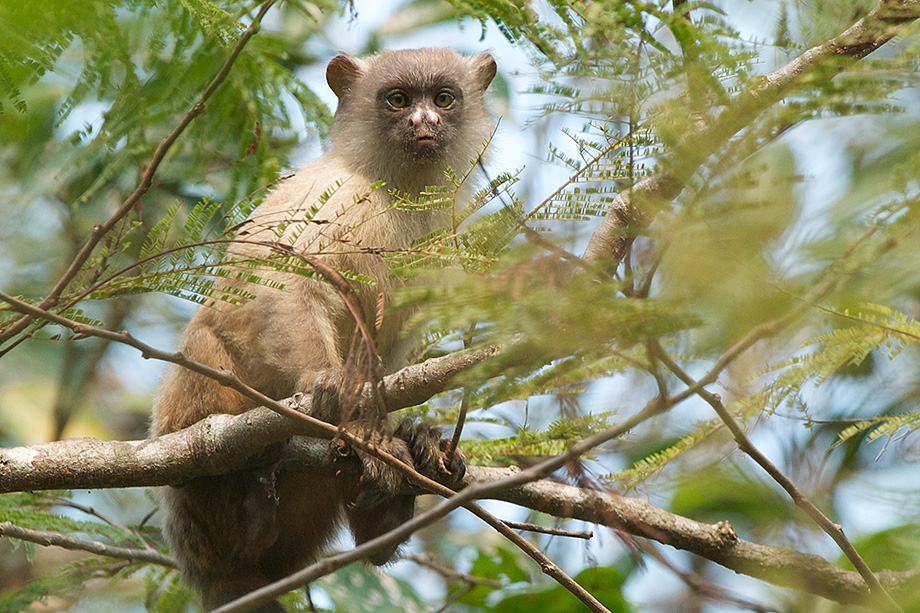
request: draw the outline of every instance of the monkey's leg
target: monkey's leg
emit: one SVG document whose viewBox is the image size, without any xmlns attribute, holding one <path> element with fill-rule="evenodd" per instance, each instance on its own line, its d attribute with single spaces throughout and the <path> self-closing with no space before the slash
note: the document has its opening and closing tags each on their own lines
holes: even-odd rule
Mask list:
<svg viewBox="0 0 920 613">
<path fill-rule="evenodd" d="M 316 560 L 324 547 L 334 535 L 342 520 L 342 499 L 336 477 L 302 471 L 285 470 L 279 473 L 277 487 L 279 502 L 276 518 L 278 537 L 275 542 L 262 556 L 261 568 L 270 579 L 277 580 L 300 569 L 307 564 Z"/>
<path fill-rule="evenodd" d="M 276 514 L 278 501 L 274 485 L 274 471 L 269 468 L 239 471 L 225 475 L 195 479 L 177 488 L 167 488 L 162 495 L 166 514 L 166 532 L 186 581 L 198 590 L 206 610 L 219 606 L 268 583 L 269 579 L 260 566 L 261 555 L 277 540 Z M 284 610 L 279 607 L 258 609 L 266 613 Z"/>
<path fill-rule="evenodd" d="M 275 460 L 268 451 L 264 457 L 253 459 L 252 467 L 224 475 L 194 479 L 178 487 L 161 489 L 165 517 L 165 531 L 186 582 L 199 591 L 205 607 L 210 609 L 230 601 L 270 582 L 261 565 L 262 554 L 278 540 L 277 511 L 279 503 L 275 485 Z M 211 413 L 220 412 L 235 414 L 248 410 L 252 403 L 236 392 L 189 370 L 176 368 L 164 380 L 154 411 L 154 431 L 159 434 L 184 428 Z M 201 321 L 211 314 L 197 315 L 186 331 L 182 350 L 189 358 L 215 368 L 238 371 L 235 361 L 221 338 L 210 325 Z M 278 604 L 258 609 L 266 613 L 282 612 Z"/>
</svg>

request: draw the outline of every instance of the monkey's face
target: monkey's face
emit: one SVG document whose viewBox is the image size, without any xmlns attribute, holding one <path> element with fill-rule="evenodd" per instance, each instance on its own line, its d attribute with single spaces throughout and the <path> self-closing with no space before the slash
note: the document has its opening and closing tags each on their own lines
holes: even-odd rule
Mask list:
<svg viewBox="0 0 920 613">
<path fill-rule="evenodd" d="M 327 82 L 339 99 L 332 136 L 334 150 L 356 167 L 404 189 L 416 189 L 418 184 L 431 185 L 443 180 L 443 168 L 463 168 L 478 154 L 492 127 L 482 96 L 496 72 L 494 60 L 487 52 L 468 58 L 443 47 L 411 50 L 387 51 L 363 60 L 344 55 L 335 57 L 327 67 Z"/>
<path fill-rule="evenodd" d="M 434 162 L 440 160 L 450 147 L 457 126 L 462 123 L 463 95 L 460 86 L 449 79 L 438 79 L 428 83 L 405 83 L 385 85 L 378 90 L 376 98 L 379 132 L 378 136 L 387 151 L 404 153 L 417 163 Z"/>
</svg>

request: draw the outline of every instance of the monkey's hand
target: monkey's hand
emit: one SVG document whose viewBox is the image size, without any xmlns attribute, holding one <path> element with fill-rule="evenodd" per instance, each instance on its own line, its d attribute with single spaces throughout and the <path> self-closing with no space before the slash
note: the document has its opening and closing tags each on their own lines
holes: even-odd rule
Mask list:
<svg viewBox="0 0 920 613">
<path fill-rule="evenodd" d="M 451 457 L 447 457 L 448 439 L 442 439 L 440 428 L 424 423 L 416 423 L 409 419 L 404 419 L 391 435 L 382 434 L 378 429 L 362 424 L 348 424 L 348 430 L 382 451 L 386 452 L 414 468 L 424 475 L 449 486 L 458 486 L 466 472 L 465 458 L 458 448 Z M 361 463 L 361 470 L 355 500 L 377 502 L 405 491 L 406 476 L 397 469 L 365 453 L 356 450 L 342 440 L 333 443 L 333 462 L 341 462 L 357 456 Z"/>
<path fill-rule="evenodd" d="M 465 474 L 466 469 L 465 458 L 459 449 L 455 449 L 449 458 L 447 452 L 450 443 L 449 439 L 442 439 L 441 428 L 423 422 L 415 424 L 411 419 L 404 419 L 397 427 L 393 436 L 404 441 L 408 447 L 412 460 L 412 465 L 421 473 L 440 482 L 450 485 L 459 484 Z"/>
<path fill-rule="evenodd" d="M 365 453 L 355 451 L 341 440 L 333 444 L 334 462 L 356 454 L 362 463 L 361 478 L 350 482 L 343 478 L 342 489 L 346 503 L 345 510 L 357 544 L 361 544 L 393 529 L 412 518 L 414 512 L 415 494 L 404 494 L 406 478 L 402 472 Z M 459 449 L 448 459 L 446 451 L 449 441 L 441 439 L 440 429 L 423 423 L 416 424 L 406 418 L 391 435 L 365 425 L 351 424 L 349 430 L 380 449 L 387 452 L 426 475 L 450 486 L 458 485 L 465 473 L 465 460 Z M 379 565 L 389 562 L 399 545 L 379 548 L 368 556 L 369 562 Z"/>
</svg>

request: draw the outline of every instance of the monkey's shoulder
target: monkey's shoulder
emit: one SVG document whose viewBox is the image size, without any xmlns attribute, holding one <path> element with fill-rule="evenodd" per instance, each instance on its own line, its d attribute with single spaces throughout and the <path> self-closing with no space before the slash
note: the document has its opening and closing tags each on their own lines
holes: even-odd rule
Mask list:
<svg viewBox="0 0 920 613">
<path fill-rule="evenodd" d="M 290 220 L 311 220 L 326 221 L 336 218 L 353 209 L 384 208 L 388 203 L 388 195 L 385 188 L 380 187 L 371 179 L 352 169 L 334 157 L 327 156 L 299 169 L 294 175 L 282 180 L 253 214 L 253 218 L 277 217 Z"/>
</svg>

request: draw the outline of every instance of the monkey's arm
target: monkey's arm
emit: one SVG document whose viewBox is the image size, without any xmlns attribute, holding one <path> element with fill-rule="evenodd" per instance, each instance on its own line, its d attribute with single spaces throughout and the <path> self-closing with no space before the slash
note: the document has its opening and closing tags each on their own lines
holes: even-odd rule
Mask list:
<svg viewBox="0 0 920 613">
<path fill-rule="evenodd" d="M 218 383 L 212 379 L 183 368 L 174 368 L 167 375 L 161 385 L 159 394 L 154 406 L 153 421 L 153 434 L 157 435 L 176 431 L 186 427 L 215 412 L 238 414 L 250 409 L 252 403 L 239 393 Z M 223 341 L 211 326 L 207 325 L 200 310 L 186 329 L 180 351 L 188 358 L 213 368 L 237 372 L 236 362 Z"/>
</svg>

